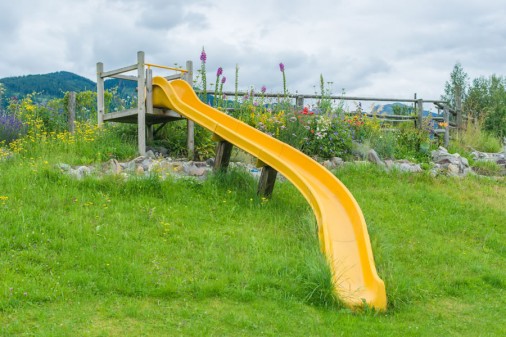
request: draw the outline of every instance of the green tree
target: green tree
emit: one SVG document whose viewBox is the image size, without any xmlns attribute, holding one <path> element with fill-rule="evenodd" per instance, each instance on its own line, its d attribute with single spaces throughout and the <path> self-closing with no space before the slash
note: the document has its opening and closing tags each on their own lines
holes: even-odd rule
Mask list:
<svg viewBox="0 0 506 337">
<path fill-rule="evenodd" d="M 483 123 L 485 129 L 496 136 L 503 137 L 506 135 L 506 78 L 501 76 L 493 75 L 488 78 L 482 76 L 474 79 L 469 89 L 464 105 L 464 109 L 466 113 Z"/>
<path fill-rule="evenodd" d="M 469 76 L 464 70 L 461 64 L 458 61 L 450 74 L 450 80 L 445 83 L 444 95 L 441 96 L 441 99 L 448 102 L 451 108 L 456 108 L 456 99 L 455 95 L 456 91 L 460 91 L 461 100 L 464 102 L 469 84 Z"/>
</svg>

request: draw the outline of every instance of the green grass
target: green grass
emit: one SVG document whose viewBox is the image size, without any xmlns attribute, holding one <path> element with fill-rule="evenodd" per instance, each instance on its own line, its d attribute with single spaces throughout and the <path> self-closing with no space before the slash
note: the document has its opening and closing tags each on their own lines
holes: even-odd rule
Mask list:
<svg viewBox="0 0 506 337">
<path fill-rule="evenodd" d="M 0 205 L 0 336 L 351 336 L 499 336 L 503 334 L 506 311 L 506 236 L 505 181 L 474 178 L 456 179 L 382 172 L 371 166 L 347 167 L 337 172 L 338 177 L 348 186 L 361 206 L 367 221 L 379 274 L 386 282 L 389 307 L 386 313 L 352 313 L 333 299 L 329 283 L 329 272 L 319 251 L 314 219 L 309 207 L 291 184 L 277 184 L 272 201 L 255 198 L 255 182 L 246 174 L 236 171 L 201 182 L 189 179 L 161 181 L 154 179 L 124 181 L 118 178 L 74 180 L 61 174 L 53 167 L 62 157 L 49 155 L 45 158 L 21 158 L 0 162 L 0 196 L 8 197 Z"/>
</svg>

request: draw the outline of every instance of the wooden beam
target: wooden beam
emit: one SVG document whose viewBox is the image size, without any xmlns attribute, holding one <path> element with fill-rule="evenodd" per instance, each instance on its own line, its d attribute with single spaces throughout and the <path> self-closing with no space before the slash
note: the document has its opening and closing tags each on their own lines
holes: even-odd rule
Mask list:
<svg viewBox="0 0 506 337">
<path fill-rule="evenodd" d="M 187 119 L 187 150 L 189 159 L 194 159 L 195 153 L 195 128 L 194 123 L 191 119 Z M 184 75 L 184 78 L 191 87 L 193 87 L 193 64 L 190 60 L 186 62 L 186 67 L 187 71 Z"/>
<path fill-rule="evenodd" d="M 263 166 L 260 177 L 258 186 L 257 195 L 264 198 L 270 198 L 273 192 L 278 172 L 270 166 Z"/>
<path fill-rule="evenodd" d="M 175 74 L 173 75 L 165 76 L 164 78 L 169 81 L 172 80 L 179 79 L 183 77 L 185 75 L 179 74 Z"/>
<path fill-rule="evenodd" d="M 103 63 L 99 62 L 98 62 L 96 67 L 97 69 L 97 109 L 98 125 L 99 127 L 103 125 L 104 121 L 105 106 L 104 99 L 104 79 L 102 75 L 103 73 Z"/>
<path fill-rule="evenodd" d="M 215 162 L 214 164 L 213 171 L 218 172 L 218 171 L 225 172 L 227 171 L 230 161 L 231 154 L 233 146 L 232 144 L 226 141 L 220 141 L 217 143 L 216 152 Z"/>
<path fill-rule="evenodd" d="M 422 99 L 418 99 L 417 101 L 417 105 L 418 121 L 418 128 L 420 129 L 422 128 L 423 120 L 423 101 Z"/>
<path fill-rule="evenodd" d="M 67 107 L 68 115 L 68 124 L 69 132 L 72 134 L 76 133 L 75 132 L 75 127 L 76 107 L 76 92 L 70 91 L 68 97 L 68 103 Z"/>
<path fill-rule="evenodd" d="M 137 55 L 138 61 L 137 65 L 138 79 L 137 91 L 138 101 L 138 150 L 140 155 L 145 155 L 146 151 L 146 128 L 145 91 L 145 69 L 144 62 L 145 64 L 144 52 L 139 51 Z"/>
<path fill-rule="evenodd" d="M 112 75 L 111 78 L 115 78 L 125 80 L 134 81 L 138 81 L 138 77 L 137 76 L 125 75 Z"/>
<path fill-rule="evenodd" d="M 102 72 L 101 76 L 102 78 L 111 77 L 114 75 L 116 75 L 127 72 L 136 70 L 137 68 L 138 70 L 138 64 L 134 64 L 136 65 L 133 65 L 121 68 L 118 69 L 105 72 Z"/>
</svg>

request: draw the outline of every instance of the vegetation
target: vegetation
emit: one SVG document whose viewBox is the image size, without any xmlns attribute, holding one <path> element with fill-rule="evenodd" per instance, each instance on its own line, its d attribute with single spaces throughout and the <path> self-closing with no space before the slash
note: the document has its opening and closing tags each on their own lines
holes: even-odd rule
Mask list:
<svg viewBox="0 0 506 337">
<path fill-rule="evenodd" d="M 74 135 L 66 131 L 66 96 L 39 104 L 31 94 L 9 102 L 0 120 L 0 237 L 0 335 L 5 336 L 127 336 L 150 335 L 332 336 L 337 335 L 397 336 L 501 336 L 506 309 L 505 209 L 506 183 L 503 179 L 471 177 L 460 179 L 388 172 L 371 165 L 346 166 L 334 172 L 353 193 L 364 212 L 379 274 L 386 283 L 389 307 L 384 314 L 368 310 L 353 312 L 342 306 L 333 294 L 328 266 L 319 250 L 314 217 L 308 204 L 289 182 L 278 183 L 272 200 L 255 197 L 256 181 L 243 170 L 210 176 L 207 180 L 146 178 L 128 179 L 114 175 L 77 180 L 60 172 L 59 163 L 77 165 L 132 158 L 136 153 L 136 131 L 128 126 L 108 125 L 102 129 L 96 128 L 95 92 L 87 91 L 77 94 L 77 123 Z M 368 144 L 385 157 L 411 157 L 420 161 L 428 160 L 427 143 L 432 146 L 430 118 L 421 130 L 406 126 L 395 132 L 385 130 L 377 119 L 358 113 L 350 116 L 341 106 L 332 106 L 323 95 L 316 110 L 309 107 L 295 112 L 282 96 L 278 101 L 266 101 L 263 88 L 259 94 L 252 91 L 231 114 L 315 156 L 353 155 L 353 144 Z M 468 151 L 470 140 L 479 140 L 479 147 L 494 149 L 498 140 L 473 123 L 452 146 Z M 184 124 L 173 123 L 160 131 L 161 139 L 175 154 L 184 147 Z M 203 158 L 212 155 L 213 144 L 206 130 L 197 129 L 197 154 Z M 106 95 L 109 110 L 132 103 L 110 92 Z M 499 166 L 485 163 L 475 165 L 480 172 L 496 174 Z M 228 102 L 222 99 L 219 108 L 226 109 Z M 327 93 L 322 75 L 320 90 Z"/>
<path fill-rule="evenodd" d="M 25 76 L 11 77 L 0 79 L 0 86 L 3 86 L 3 92 L 0 88 L 0 108 L 6 108 L 12 99 L 21 100 L 28 96 L 32 97 L 36 103 L 44 104 L 53 99 L 61 99 L 66 93 L 71 91 L 80 92 L 88 91 L 92 92 L 96 91 L 96 83 L 88 79 L 70 72 L 61 71 L 58 72 L 40 75 L 29 75 Z M 115 79 L 107 79 L 104 85 L 106 90 L 112 91 L 115 90 L 116 94 L 120 99 L 128 101 L 136 95 L 137 82 Z"/>
<path fill-rule="evenodd" d="M 387 313 L 362 312 L 352 313 L 334 300 L 329 283 L 329 271 L 319 251 L 311 210 L 292 185 L 283 182 L 277 185 L 273 199 L 269 201 L 255 197 L 255 182 L 248 174 L 238 171 L 200 181 L 190 179 L 161 181 L 156 177 L 127 181 L 115 176 L 98 179 L 91 177 L 78 181 L 62 174 L 55 164 L 62 162 L 79 163 L 89 153 L 104 153 L 121 158 L 131 156 L 136 146 L 130 142 L 130 152 L 118 148 L 124 143 L 120 133 L 111 128 L 103 137 L 92 136 L 75 143 L 56 138 L 0 162 L 0 252 L 0 334 L 4 336 L 35 335 L 41 336 L 154 335 L 179 334 L 191 336 L 214 335 L 275 336 L 342 335 L 447 335 L 452 336 L 501 335 L 506 303 L 506 257 L 504 249 L 506 214 L 502 202 L 506 197 L 505 182 L 471 178 L 462 180 L 384 172 L 373 166 L 348 167 L 335 172 L 356 197 L 366 217 L 379 273 L 386 283 L 389 305 Z"/>
<path fill-rule="evenodd" d="M 474 123 L 478 123 L 483 126 L 484 130 L 497 137 L 506 137 L 506 78 L 502 76 L 493 75 L 487 78 L 483 76 L 473 79 L 471 84 L 469 84 L 469 76 L 465 72 L 461 64 L 457 63 L 450 75 L 450 81 L 445 84 L 445 93 L 441 98 L 449 102 L 452 108 L 456 108 L 456 102 L 455 93 L 460 92 L 461 99 L 464 115 L 469 116 Z"/>
</svg>

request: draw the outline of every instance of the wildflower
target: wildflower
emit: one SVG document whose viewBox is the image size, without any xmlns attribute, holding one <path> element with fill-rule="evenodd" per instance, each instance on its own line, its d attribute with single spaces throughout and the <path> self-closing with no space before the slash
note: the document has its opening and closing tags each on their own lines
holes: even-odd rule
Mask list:
<svg viewBox="0 0 506 337">
<path fill-rule="evenodd" d="M 217 75 L 216 76 L 218 77 L 222 75 L 223 71 L 222 67 L 219 67 L 217 70 Z"/>
<path fill-rule="evenodd" d="M 264 94 L 265 94 L 266 90 L 266 86 L 264 84 L 261 88 L 261 93 Z"/>
<path fill-rule="evenodd" d="M 223 84 L 226 83 L 226 78 L 224 75 L 221 80 L 222 85 Z"/>
<path fill-rule="evenodd" d="M 279 68 L 281 72 L 284 72 L 285 68 L 284 64 L 282 62 L 280 63 L 279 64 Z"/>
<path fill-rule="evenodd" d="M 200 60 L 203 62 L 201 63 L 205 63 L 207 58 L 204 48 L 202 48 L 202 53 L 201 51 Z"/>
</svg>

